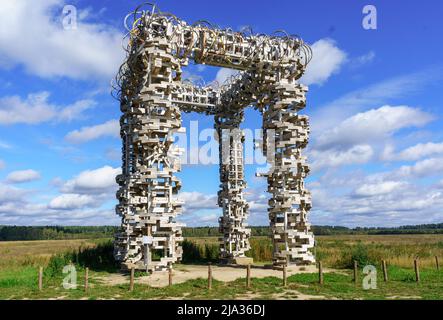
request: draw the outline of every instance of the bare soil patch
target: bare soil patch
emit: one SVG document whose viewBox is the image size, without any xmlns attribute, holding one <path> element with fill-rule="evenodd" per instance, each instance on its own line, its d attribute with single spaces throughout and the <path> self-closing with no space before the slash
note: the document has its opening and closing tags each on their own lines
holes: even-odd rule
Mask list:
<svg viewBox="0 0 443 320">
<path fill-rule="evenodd" d="M 174 269 L 172 274 L 174 284 L 182 283 L 192 279 L 202 278 L 206 279 L 208 275 L 208 267 L 205 265 L 181 265 Z M 230 282 L 240 278 L 246 278 L 246 268 L 238 266 L 214 265 L 212 267 L 212 275 L 215 280 L 226 282 Z M 134 283 L 145 284 L 154 287 L 166 287 L 169 283 L 168 272 L 155 272 L 153 274 L 136 278 Z M 276 277 L 282 277 L 282 271 L 264 267 L 262 266 L 253 266 L 251 269 L 251 277 L 255 278 Z M 109 285 L 117 285 L 129 283 L 129 275 L 125 274 L 109 274 L 111 275 L 96 277 L 95 279 L 99 280 L 102 284 Z M 302 267 L 292 266 L 287 268 L 287 275 L 289 276 L 299 273 L 313 273 L 317 272 L 316 266 L 300 266 Z M 323 272 L 336 272 L 338 270 L 326 268 Z"/>
</svg>

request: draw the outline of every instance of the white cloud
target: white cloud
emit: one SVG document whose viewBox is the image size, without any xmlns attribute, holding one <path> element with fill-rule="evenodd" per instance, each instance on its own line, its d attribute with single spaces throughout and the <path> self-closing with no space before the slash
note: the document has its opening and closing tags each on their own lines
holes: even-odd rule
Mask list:
<svg viewBox="0 0 443 320">
<path fill-rule="evenodd" d="M 373 150 L 371 146 L 367 145 L 356 145 L 346 150 L 334 150 L 334 149 L 322 151 L 316 150 L 312 150 L 309 155 L 313 158 L 311 166 L 312 171 L 316 171 L 325 168 L 329 168 L 336 167 L 344 165 L 359 164 L 367 163 L 371 159 L 373 155 Z"/>
<path fill-rule="evenodd" d="M 100 207 L 110 199 L 110 194 L 96 194 L 93 192 L 90 194 L 64 194 L 54 197 L 48 204 L 44 203 L 38 203 L 31 197 L 45 198 L 41 194 L 9 185 L 0 182 L 0 224 L 31 225 L 118 225 L 120 218 L 115 214 L 114 210 Z"/>
<path fill-rule="evenodd" d="M 183 208 L 186 213 L 198 210 L 207 209 L 214 209 L 218 208 L 217 201 L 217 196 L 213 194 L 209 195 L 194 191 L 195 192 L 179 192 L 178 199 L 184 202 Z"/>
<path fill-rule="evenodd" d="M 80 100 L 71 105 L 65 106 L 58 106 L 47 101 L 51 93 L 47 92 L 38 92 L 40 93 L 29 94 L 26 99 L 22 99 L 18 96 L 13 96 L 0 98 L 0 124 L 14 124 L 18 123 L 31 124 L 36 124 L 53 120 L 56 121 L 69 121 L 81 117 L 83 111 L 94 106 L 95 102 L 91 100 Z"/>
<path fill-rule="evenodd" d="M 377 175 L 366 175 L 357 169 L 349 172 L 337 171 L 332 174 L 325 174 L 316 181 L 307 183 L 307 188 L 312 192 L 313 208 L 308 218 L 311 223 L 318 225 L 373 226 L 395 226 L 399 225 L 440 222 L 443 218 L 443 192 L 439 192 L 427 187 L 416 186 L 400 180 L 385 180 Z M 250 207 L 249 225 L 268 225 L 267 208 L 267 200 L 270 195 L 259 190 L 250 190 L 247 197 L 248 203 L 255 203 Z M 417 215 L 418 210 L 424 214 Z"/>
<path fill-rule="evenodd" d="M 54 225 L 75 225 L 81 226 L 104 225 L 119 225 L 120 219 L 112 209 L 84 209 L 86 208 L 69 210 L 57 209 L 48 209 L 48 207 L 44 205 L 38 205 L 27 203 L 18 205 L 13 203 L 3 205 L 0 204 L 0 224 L 21 225 L 33 225 L 37 226 Z"/>
<path fill-rule="evenodd" d="M 355 194 L 359 196 L 373 196 L 385 194 L 389 193 L 399 188 L 403 187 L 406 184 L 401 182 L 395 181 L 383 181 L 381 182 L 368 184 L 364 184 L 355 190 Z"/>
<path fill-rule="evenodd" d="M 351 60 L 351 67 L 356 68 L 360 67 L 369 63 L 373 61 L 375 57 L 376 56 L 374 50 L 373 52 L 372 50 L 367 53 L 363 55 L 357 57 Z"/>
<path fill-rule="evenodd" d="M 12 148 L 11 145 L 10 145 L 7 143 L 1 140 L 0 141 L 0 148 L 4 149 L 8 149 Z"/>
<path fill-rule="evenodd" d="M 381 159 L 390 161 L 394 160 L 399 161 L 412 161 L 420 159 L 428 156 L 437 155 L 443 154 L 443 143 L 437 143 L 430 142 L 426 143 L 420 143 L 413 146 L 407 148 L 403 150 L 397 154 L 395 154 L 392 146 L 390 144 L 386 147 Z"/>
<path fill-rule="evenodd" d="M 121 160 L 122 156 L 122 152 L 120 148 L 119 149 L 115 148 L 108 148 L 105 152 L 105 157 L 110 160 L 114 161 Z"/>
<path fill-rule="evenodd" d="M 20 183 L 29 182 L 37 180 L 41 178 L 40 173 L 34 170 L 30 169 L 28 170 L 14 171 L 7 175 L 6 180 L 9 183 Z"/>
<path fill-rule="evenodd" d="M 183 202 L 183 215 L 178 216 L 178 221 L 185 223 L 187 227 L 188 226 L 217 225 L 218 223 L 218 218 L 221 214 L 221 210 L 217 204 L 217 194 L 206 194 L 196 191 L 191 192 L 180 192 L 177 199 Z"/>
<path fill-rule="evenodd" d="M 204 223 L 208 223 L 208 222 L 213 224 L 217 224 L 219 215 L 215 214 L 209 214 L 207 215 L 203 215 L 199 220 L 199 222 Z"/>
<path fill-rule="evenodd" d="M 247 222 L 250 225 L 269 225 L 268 215 L 267 211 L 269 206 L 268 201 L 271 196 L 269 193 L 265 192 L 265 186 L 262 188 L 259 187 L 255 189 L 246 189 L 245 195 L 245 199 L 247 200 L 249 207 L 249 216 Z"/>
<path fill-rule="evenodd" d="M 82 143 L 86 142 L 103 137 L 109 136 L 110 137 L 120 137 L 120 125 L 118 120 L 110 120 L 102 124 L 87 127 L 83 127 L 79 130 L 72 131 L 67 134 L 65 138 L 68 141 L 72 143 Z"/>
<path fill-rule="evenodd" d="M 301 79 L 301 82 L 308 85 L 315 84 L 321 85 L 331 77 L 334 74 L 338 72 L 346 60 L 347 54 L 336 46 L 336 42 L 331 39 L 320 39 L 311 46 L 313 53 L 313 57 L 311 61 L 308 65 L 305 73 Z"/>
<path fill-rule="evenodd" d="M 343 170 L 321 176 L 317 181 L 308 183 L 307 187 L 312 191 L 313 205 L 310 219 L 312 223 L 317 224 L 344 225 L 349 226 L 395 226 L 409 224 L 434 223 L 443 221 L 443 193 L 432 185 L 415 183 L 416 176 L 399 176 L 394 168 L 393 171 L 381 172 L 370 174 L 366 174 L 360 170 L 347 171 Z"/>
<path fill-rule="evenodd" d="M 94 101 L 90 100 L 80 100 L 71 105 L 67 106 L 60 110 L 57 114 L 57 119 L 60 121 L 66 121 L 68 122 L 77 119 L 82 118 L 82 113 L 87 110 L 89 109 L 96 104 Z"/>
<path fill-rule="evenodd" d="M 372 109 L 368 111 L 357 114 L 345 120 L 334 128 L 326 131 L 318 136 L 315 144 L 317 148 L 326 148 L 356 145 L 354 144 L 370 143 L 376 140 L 381 140 L 385 138 L 401 128 L 422 126 L 430 122 L 433 118 L 431 115 L 418 109 L 405 106 L 390 106 L 386 105 L 377 109 Z"/>
<path fill-rule="evenodd" d="M 392 174 L 393 176 L 404 177 L 410 177 L 419 178 L 428 176 L 432 176 L 443 173 L 443 158 L 430 158 L 416 162 L 414 165 L 408 165 L 402 166 L 398 169 Z"/>
<path fill-rule="evenodd" d="M 239 71 L 237 70 L 226 68 L 222 68 L 220 69 L 219 69 L 216 75 L 216 77 L 214 81 L 218 82 L 219 85 L 221 85 L 229 78 L 239 73 Z"/>
<path fill-rule="evenodd" d="M 62 11 L 65 1 L 61 0 L 16 0 L 12 1 L 2 1 L 0 8 L 0 59 L 6 68 L 16 65 L 24 66 L 29 73 L 44 77 L 64 76 L 79 79 L 101 78 L 110 79 L 115 73 L 124 56 L 121 46 L 122 35 L 117 29 L 110 25 L 93 23 L 78 19 L 77 29 L 71 30 L 64 30 L 62 23 Z M 83 10 L 77 9 L 80 14 Z"/>
<path fill-rule="evenodd" d="M 51 209 L 67 210 L 78 209 L 84 208 L 84 207 L 93 205 L 96 203 L 96 199 L 90 195 L 70 194 L 63 194 L 58 196 L 51 200 L 48 206 Z"/>
<path fill-rule="evenodd" d="M 221 212 L 220 210 L 220 213 L 215 213 L 211 211 L 207 211 L 200 210 L 202 211 L 194 211 L 178 217 L 178 222 L 183 223 L 188 227 L 207 226 L 218 226 L 218 217 L 220 216 Z"/>
<path fill-rule="evenodd" d="M 27 194 L 29 192 L 28 191 L 8 185 L 6 185 L 0 182 L 0 206 L 8 202 L 13 202 L 17 203 L 22 201 L 23 196 Z"/>
<path fill-rule="evenodd" d="M 186 80 L 191 82 L 196 85 L 204 85 L 204 80 L 203 76 L 200 75 L 195 73 L 189 72 L 188 70 L 184 70 L 182 74 L 183 81 L 184 80 Z"/>
<path fill-rule="evenodd" d="M 115 180 L 116 175 L 121 173 L 121 168 L 113 168 L 109 166 L 104 166 L 104 167 L 92 170 L 87 170 L 82 172 L 78 175 L 72 179 L 63 184 L 60 190 L 64 193 L 91 194 L 110 193 L 114 192 L 117 188 L 117 184 Z"/>
<path fill-rule="evenodd" d="M 386 104 L 395 99 L 402 98 L 412 95 L 424 89 L 427 85 L 432 83 L 441 78 L 442 68 L 435 68 L 388 79 L 366 87 L 352 91 L 328 103 L 310 111 L 312 135 L 316 136 L 329 129 L 356 113 L 375 106 Z"/>
</svg>

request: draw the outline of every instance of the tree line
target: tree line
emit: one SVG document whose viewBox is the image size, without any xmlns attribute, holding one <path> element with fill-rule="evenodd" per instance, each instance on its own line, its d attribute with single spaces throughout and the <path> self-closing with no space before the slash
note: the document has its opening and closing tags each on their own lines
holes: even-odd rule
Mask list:
<svg viewBox="0 0 443 320">
<path fill-rule="evenodd" d="M 119 227 L 115 226 L 0 226 L 0 241 L 37 240 L 87 239 L 94 238 L 111 238 L 119 231 Z M 326 235 L 365 234 L 372 235 L 395 234 L 443 234 L 443 222 L 436 224 L 430 224 L 412 225 L 388 228 L 386 227 L 361 227 L 351 228 L 340 226 L 313 226 L 312 229 L 315 235 Z M 221 237 L 218 227 L 185 227 L 182 229 L 184 237 Z M 253 237 L 262 236 L 267 236 L 271 234 L 270 228 L 266 226 L 251 226 L 251 233 Z"/>
</svg>

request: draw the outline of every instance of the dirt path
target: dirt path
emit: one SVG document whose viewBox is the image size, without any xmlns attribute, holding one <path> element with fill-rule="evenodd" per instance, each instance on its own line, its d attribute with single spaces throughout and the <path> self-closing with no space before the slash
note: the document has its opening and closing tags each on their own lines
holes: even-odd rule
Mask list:
<svg viewBox="0 0 443 320">
<path fill-rule="evenodd" d="M 178 265 L 173 271 L 173 282 L 174 284 L 186 282 L 187 280 L 202 278 L 206 279 L 208 275 L 208 267 L 204 265 Z M 212 268 L 212 274 L 214 279 L 225 282 L 233 281 L 239 278 L 246 278 L 246 272 L 245 267 L 226 266 L 214 265 Z M 168 286 L 168 272 L 157 272 L 147 276 L 139 277 L 135 279 L 135 283 L 146 284 L 153 287 L 163 287 Z M 251 269 L 251 277 L 256 278 L 263 278 L 272 276 L 277 277 L 282 277 L 282 271 L 263 267 L 253 266 Z M 115 285 L 129 283 L 129 276 L 122 274 L 112 274 L 105 277 L 96 277 L 97 280 L 106 285 Z M 287 275 L 289 276 L 298 273 L 314 273 L 318 271 L 315 266 L 309 266 L 299 267 L 295 266 L 287 268 Z M 324 269 L 325 274 L 326 272 L 337 271 L 332 269 Z"/>
<path fill-rule="evenodd" d="M 312 295 L 304 294 L 296 290 L 285 290 L 281 293 L 276 294 L 272 294 L 269 298 L 270 299 L 281 300 L 320 300 L 327 299 L 325 296 L 321 295 Z M 246 300 L 261 299 L 262 295 L 255 293 L 248 293 L 246 294 L 238 295 L 237 294 L 236 299 L 242 300 Z"/>
</svg>

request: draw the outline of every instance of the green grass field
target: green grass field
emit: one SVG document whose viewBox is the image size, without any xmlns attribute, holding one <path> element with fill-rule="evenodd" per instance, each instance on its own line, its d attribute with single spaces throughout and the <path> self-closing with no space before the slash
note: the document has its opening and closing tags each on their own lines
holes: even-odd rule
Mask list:
<svg viewBox="0 0 443 320">
<path fill-rule="evenodd" d="M 436 270 L 435 256 L 443 258 L 443 235 L 397 235 L 371 236 L 363 235 L 353 236 L 318 236 L 316 254 L 325 267 L 334 268 L 334 272 L 324 274 L 324 285 L 318 284 L 318 273 L 295 274 L 289 277 L 287 287 L 282 287 L 282 280 L 276 277 L 252 278 L 252 288 L 246 289 L 244 278 L 229 282 L 214 281 L 212 290 L 207 290 L 207 279 L 193 279 L 170 287 L 158 288 L 136 283 L 134 291 L 128 292 L 129 283 L 110 285 L 99 281 L 98 277 L 109 277 L 119 272 L 114 266 L 110 265 L 108 248 L 109 239 L 83 240 L 61 240 L 0 242 L 0 299 L 165 299 L 169 298 L 192 299 L 340 299 L 443 299 L 443 270 Z M 359 281 L 354 284 L 351 266 L 355 259 L 362 266 L 369 263 L 377 267 L 377 289 L 365 290 L 362 287 L 363 270 L 359 269 Z M 200 264 L 211 259 L 211 247 L 216 247 L 216 238 L 190 238 L 195 247 Z M 251 254 L 257 264 L 262 264 L 269 260 L 269 241 L 265 238 L 253 238 Z M 60 270 L 68 260 L 74 261 L 78 272 L 78 289 L 64 289 L 62 283 L 64 276 Z M 83 289 L 84 265 L 90 268 L 90 288 L 87 294 Z M 45 268 L 43 291 L 38 291 L 37 278 L 39 265 Z M 388 261 L 389 281 L 384 283 L 380 265 L 382 258 Z M 421 281 L 417 284 L 413 267 L 413 261 L 417 256 L 420 262 Z M 81 248 L 78 254 L 64 254 Z"/>
</svg>

